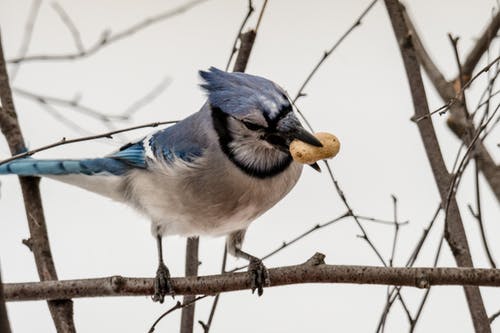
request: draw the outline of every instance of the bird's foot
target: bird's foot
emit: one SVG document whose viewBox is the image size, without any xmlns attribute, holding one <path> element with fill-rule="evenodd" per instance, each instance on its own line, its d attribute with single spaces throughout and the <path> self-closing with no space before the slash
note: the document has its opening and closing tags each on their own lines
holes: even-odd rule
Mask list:
<svg viewBox="0 0 500 333">
<path fill-rule="evenodd" d="M 164 301 L 165 295 L 170 294 L 173 296 L 173 291 L 170 274 L 168 269 L 164 263 L 160 263 L 157 270 L 155 279 L 154 284 L 154 294 L 152 297 L 153 301 L 156 302 L 163 303 Z"/>
<path fill-rule="evenodd" d="M 269 286 L 270 284 L 269 276 L 268 271 L 260 259 L 254 257 L 250 259 L 248 270 L 250 275 L 252 294 L 256 289 L 259 297 L 263 294 L 263 286 Z"/>
</svg>

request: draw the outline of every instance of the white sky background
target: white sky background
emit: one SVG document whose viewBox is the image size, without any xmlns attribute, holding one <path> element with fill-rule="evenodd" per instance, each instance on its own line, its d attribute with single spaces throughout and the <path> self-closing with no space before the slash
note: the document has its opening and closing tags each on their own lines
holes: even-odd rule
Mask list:
<svg viewBox="0 0 500 333">
<path fill-rule="evenodd" d="M 306 89 L 307 94 L 298 104 L 316 129 L 336 133 L 343 146 L 331 165 L 350 203 L 357 214 L 392 219 L 392 194 L 398 195 L 400 220 L 411 220 L 400 232 L 394 265 L 403 266 L 437 207 L 439 198 L 416 125 L 409 120 L 413 112 L 406 76 L 384 6 L 379 2 L 359 27 L 325 63 Z M 224 68 L 235 34 L 246 11 L 247 1 L 211 0 L 181 15 L 148 28 L 83 60 L 68 62 L 37 62 L 23 65 L 13 86 L 68 99 L 80 93 L 82 103 L 110 113 L 119 113 L 166 77 L 173 79 L 165 92 L 122 127 L 154 121 L 180 119 L 198 110 L 205 100 L 196 71 L 213 66 Z M 153 277 L 157 266 L 156 248 L 146 219 L 122 205 L 65 184 L 43 180 L 42 191 L 52 250 L 60 280 L 116 275 Z M 213 325 L 213 332 L 233 332 L 374 331 L 385 302 L 386 286 L 300 285 L 266 289 L 261 299 L 247 291 L 223 294 Z M 332 46 L 370 1 L 298 1 L 270 0 L 246 72 L 264 76 L 283 86 L 293 96 L 324 50 Z M 307 168 L 295 189 L 283 201 L 251 225 L 243 248 L 259 257 L 313 226 L 346 212 L 327 176 Z M 456 67 L 447 32 L 460 36 L 460 53 L 465 54 L 489 18 L 495 0 L 448 1 L 414 0 L 406 3 L 432 55 L 449 79 L 456 75 Z M 155 304 L 147 297 L 74 299 L 75 320 L 78 332 L 146 332 L 154 320 L 175 302 L 169 298 L 164 305 Z M 0 257 L 4 282 L 38 281 L 33 256 L 20 241 L 29 235 L 18 183 L 16 177 L 2 177 L 0 208 Z M 301 263 L 317 251 L 324 253 L 328 264 L 380 265 L 368 244 L 356 236 L 360 233 L 353 220 L 345 220 L 310 236 L 266 261 L 268 267 Z M 93 43 L 105 28 L 117 32 L 147 17 L 179 5 L 183 1 L 66 1 L 60 1 L 79 28 L 86 46 Z M 417 331 L 473 331 L 462 287 L 437 287 L 432 290 Z M 63 125 L 32 101 L 14 96 L 24 135 L 31 148 L 80 135 Z M 43 3 L 29 52 L 49 54 L 74 51 L 74 43 L 48 1 Z M 16 56 L 31 1 L 0 0 L 0 22 L 6 57 Z M 14 332 L 52 332 L 53 324 L 45 302 L 8 303 L 10 319 Z M 457 195 L 476 267 L 489 267 L 481 245 L 477 224 L 465 207 L 474 201 L 472 171 L 468 171 Z M 483 180 L 483 214 L 494 257 L 500 261 L 500 210 Z M 104 155 L 115 148 L 104 140 L 52 149 L 37 157 L 90 157 Z M 201 239 L 200 275 L 219 273 L 224 239 Z M 166 242 L 166 261 L 174 277 L 183 274 L 185 239 L 170 236 Z M 389 259 L 393 235 L 393 227 L 364 222 L 369 234 L 384 257 Z M 433 118 L 447 163 L 451 167 L 459 142 L 446 127 L 444 117 Z M 430 236 L 418 265 L 431 266 L 443 223 L 442 217 Z M 401 306 L 397 303 L 389 316 L 387 332 L 399 332 L 409 327 Z M 104 132 L 104 126 L 70 109 L 60 111 L 93 133 Z M 481 289 L 489 315 L 500 309 L 500 291 L 492 288 Z M 414 314 L 424 291 L 405 288 L 402 293 Z M 178 330 L 180 310 L 163 320 L 156 331 Z M 499 149 L 500 133 L 497 129 L 486 142 L 497 163 L 500 159 Z M 197 302 L 196 320 L 207 320 L 212 298 Z M 473 108 L 485 84 L 486 78 L 478 80 L 467 97 Z M 445 245 L 440 266 L 455 266 L 449 248 Z M 431 110 L 443 105 L 428 83 Z M 0 156 L 8 156 L 7 144 L 1 139 Z M 129 139 L 137 138 L 150 130 L 126 134 Z M 230 258 L 230 266 L 243 263 Z M 500 332 L 498 319 L 492 327 Z"/>
</svg>

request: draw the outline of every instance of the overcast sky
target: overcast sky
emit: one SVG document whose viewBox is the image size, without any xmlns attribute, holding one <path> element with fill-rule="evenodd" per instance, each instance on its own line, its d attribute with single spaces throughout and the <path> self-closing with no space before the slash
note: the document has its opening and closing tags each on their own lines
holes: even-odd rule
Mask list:
<svg viewBox="0 0 500 333">
<path fill-rule="evenodd" d="M 307 96 L 297 103 L 315 129 L 336 134 L 342 143 L 341 153 L 331 162 L 335 173 L 356 214 L 392 219 L 392 193 L 399 198 L 399 218 L 411 222 L 401 229 L 394 265 L 403 266 L 440 201 L 417 129 L 410 120 L 413 110 L 402 62 L 383 3 L 379 2 L 355 31 L 325 63 L 306 89 Z M 246 11 L 247 1 L 211 0 L 181 15 L 152 26 L 85 59 L 76 61 L 34 62 L 21 67 L 13 86 L 42 94 L 69 99 L 79 95 L 81 103 L 117 115 L 167 77 L 172 81 L 166 90 L 126 123 L 117 123 L 117 127 L 182 118 L 198 110 L 206 98 L 199 87 L 198 70 L 225 66 L 235 34 Z M 83 190 L 45 179 L 41 186 L 50 239 L 60 280 L 116 275 L 152 277 L 156 270 L 156 246 L 146 219 L 127 207 Z M 267 289 L 261 299 L 247 291 L 223 294 L 213 325 L 213 332 L 268 332 L 341 331 L 374 332 L 385 301 L 386 286 L 297 285 Z M 246 71 L 275 80 L 293 96 L 322 53 L 340 37 L 370 1 L 302 1 L 270 0 Z M 314 225 L 335 218 L 346 211 L 325 172 L 319 174 L 306 168 L 296 188 L 281 202 L 251 225 L 243 249 L 260 257 Z M 405 2 L 434 59 L 449 79 L 456 75 L 456 67 L 447 32 L 460 36 L 460 52 L 465 55 L 490 16 L 496 2 L 492 0 L 415 0 Z M 154 304 L 148 297 L 75 299 L 75 320 L 78 332 L 146 332 L 154 320 L 176 301 L 169 299 L 162 305 Z M 318 251 L 324 253 L 329 264 L 381 265 L 373 251 L 359 236 L 360 231 L 353 220 L 344 220 L 295 244 L 265 262 L 270 267 L 301 263 Z M 20 242 L 29 235 L 17 178 L 1 177 L 0 256 L 3 280 L 7 282 L 38 281 L 32 254 Z M 145 18 L 180 5 L 183 1 L 89 1 L 59 0 L 78 27 L 85 45 L 92 45 L 106 28 L 115 33 Z M 418 331 L 472 331 L 472 325 L 461 287 L 434 287 L 418 326 Z M 16 94 L 15 102 L 26 141 L 33 148 L 79 134 L 32 101 Z M 48 1 L 43 1 L 28 54 L 49 54 L 74 51 L 72 37 Z M 0 25 L 7 58 L 15 57 L 20 46 L 31 0 L 0 0 Z M 14 332 L 53 332 L 53 325 L 45 302 L 8 303 L 9 314 Z M 457 195 L 476 267 L 489 267 L 481 245 L 477 224 L 465 206 L 474 201 L 472 173 L 468 171 Z M 62 147 L 45 152 L 37 157 L 90 157 L 104 155 L 128 139 L 139 138 L 148 131 L 130 133 L 113 143 L 103 140 Z M 483 208 L 487 231 L 495 258 L 500 261 L 500 209 L 483 181 Z M 200 274 L 219 273 L 224 239 L 201 239 Z M 174 277 L 184 274 L 184 239 L 170 236 L 166 242 L 166 261 Z M 434 123 L 447 163 L 450 168 L 460 143 L 447 128 L 444 117 L 435 116 Z M 370 237 L 386 259 L 390 257 L 394 227 L 364 222 Z M 442 229 L 442 216 L 430 235 L 417 266 L 431 266 Z M 57 109 L 89 132 L 98 133 L 107 130 L 102 124 L 71 109 Z M 392 309 L 386 331 L 399 332 L 409 327 L 400 304 Z M 492 288 L 481 289 L 488 315 L 500 309 L 500 291 Z M 412 312 L 416 312 L 423 290 L 404 288 L 402 293 Z M 157 331 L 178 330 L 180 312 L 176 312 L 161 322 Z M 212 300 L 208 298 L 197 303 L 196 320 L 206 321 Z M 500 162 L 498 129 L 486 142 L 496 161 Z M 475 105 L 486 81 L 480 78 L 467 96 L 470 104 Z M 431 86 L 427 84 L 431 110 L 443 105 Z M 449 248 L 445 245 L 440 266 L 455 266 Z M 8 147 L 0 139 L 0 156 L 8 157 Z M 231 258 L 230 266 L 243 264 Z M 500 330 L 498 320 L 492 327 Z"/>
</svg>

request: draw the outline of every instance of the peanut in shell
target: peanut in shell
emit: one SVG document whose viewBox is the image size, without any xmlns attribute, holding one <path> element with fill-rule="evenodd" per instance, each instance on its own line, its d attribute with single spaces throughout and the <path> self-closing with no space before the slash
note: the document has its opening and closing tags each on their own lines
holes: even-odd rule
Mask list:
<svg viewBox="0 0 500 333">
<path fill-rule="evenodd" d="M 320 160 L 332 158 L 339 152 L 340 147 L 340 143 L 337 137 L 332 134 L 324 132 L 318 132 L 313 135 L 322 143 L 323 147 L 317 147 L 296 139 L 291 142 L 289 149 L 293 159 L 297 162 L 304 164 L 312 164 Z"/>
</svg>

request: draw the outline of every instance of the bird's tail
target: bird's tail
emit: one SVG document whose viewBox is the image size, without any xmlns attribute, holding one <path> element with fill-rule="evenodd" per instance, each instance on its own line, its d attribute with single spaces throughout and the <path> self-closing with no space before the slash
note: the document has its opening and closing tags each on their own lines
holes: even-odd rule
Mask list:
<svg viewBox="0 0 500 333">
<path fill-rule="evenodd" d="M 62 159 L 41 160 L 29 158 L 24 158 L 11 161 L 0 165 L 0 174 L 15 174 L 21 176 L 51 176 L 76 174 L 89 175 L 103 174 L 118 175 L 123 174 L 128 168 L 127 164 L 118 159 L 112 158 L 82 159 L 78 160 Z"/>
</svg>

